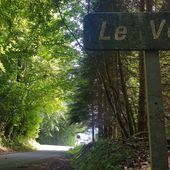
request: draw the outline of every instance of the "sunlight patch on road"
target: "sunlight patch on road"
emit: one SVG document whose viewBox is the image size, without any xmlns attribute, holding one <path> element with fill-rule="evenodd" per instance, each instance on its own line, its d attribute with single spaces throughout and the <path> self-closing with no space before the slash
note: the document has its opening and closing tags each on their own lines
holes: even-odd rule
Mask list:
<svg viewBox="0 0 170 170">
<path fill-rule="evenodd" d="M 74 147 L 69 146 L 65 146 L 51 145 L 39 145 L 38 147 L 37 145 L 37 149 L 40 151 L 68 151 L 70 149 Z"/>
<path fill-rule="evenodd" d="M 74 148 L 70 146 L 66 146 L 54 145 L 44 145 L 40 144 L 34 140 L 30 140 L 29 142 L 31 146 L 32 146 L 38 150 L 39 151 L 67 151 L 72 148 Z"/>
</svg>

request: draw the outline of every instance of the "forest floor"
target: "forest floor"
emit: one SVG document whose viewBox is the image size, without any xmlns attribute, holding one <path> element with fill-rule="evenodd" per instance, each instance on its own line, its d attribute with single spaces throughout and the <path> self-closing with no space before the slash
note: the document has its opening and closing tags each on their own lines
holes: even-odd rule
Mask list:
<svg viewBox="0 0 170 170">
<path fill-rule="evenodd" d="M 51 158 L 40 161 L 38 161 L 38 162 L 31 165 L 30 164 L 18 167 L 18 170 L 73 170 L 73 169 L 70 164 L 70 159 L 64 158 L 59 158 L 55 157 L 57 158 Z"/>
<path fill-rule="evenodd" d="M 70 166 L 70 161 L 69 159 L 53 158 L 51 159 L 47 159 L 40 162 L 38 162 L 30 166 L 30 165 L 21 166 L 18 170 L 74 170 L 74 168 Z M 124 170 L 150 170 L 150 166 L 148 165 L 144 165 L 143 167 L 139 169 L 136 169 L 130 168 Z"/>
</svg>

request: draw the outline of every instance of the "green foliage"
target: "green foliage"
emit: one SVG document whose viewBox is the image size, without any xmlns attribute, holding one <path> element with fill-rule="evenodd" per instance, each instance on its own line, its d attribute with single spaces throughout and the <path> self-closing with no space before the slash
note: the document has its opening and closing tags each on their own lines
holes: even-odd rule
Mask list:
<svg viewBox="0 0 170 170">
<path fill-rule="evenodd" d="M 64 114 L 54 113 L 56 114 L 48 115 L 43 115 L 44 118 L 42 123 L 41 128 L 39 135 L 38 142 L 42 144 L 46 144 L 61 145 L 65 145 L 74 146 L 75 144 L 75 137 L 77 132 L 78 126 L 76 125 L 70 125 L 67 118 Z"/>
<path fill-rule="evenodd" d="M 133 156 L 133 149 L 129 150 L 129 148 L 121 143 L 108 141 L 107 140 L 103 140 L 98 142 L 97 142 L 90 146 L 90 145 L 88 145 L 81 149 L 81 151 L 77 154 L 76 155 L 73 160 L 73 164 L 76 170 L 118 170 L 122 170 L 127 161 L 131 159 Z"/>
<path fill-rule="evenodd" d="M 98 87 L 97 86 L 96 69 L 95 64 L 92 64 L 95 59 L 90 56 L 85 56 L 84 58 L 79 61 L 79 64 L 81 66 L 77 68 L 74 74 L 76 75 L 76 79 L 77 83 L 76 82 L 75 92 L 73 97 L 73 101 L 69 106 L 70 110 L 69 114 L 69 118 L 71 123 L 82 123 L 88 125 L 90 124 L 91 114 L 91 106 L 95 97 L 96 95 L 97 97 L 97 91 Z M 96 82 L 94 82 L 94 79 L 96 79 Z"/>
<path fill-rule="evenodd" d="M 2 63 L 0 61 L 0 72 L 5 72 L 5 69 Z"/>
<path fill-rule="evenodd" d="M 77 37 L 81 44 L 82 28 L 82 21 L 87 9 L 87 3 L 77 0 L 63 0 L 59 1 L 53 0 L 8 0 L 0 0 L 0 137 L 7 141 L 20 143 L 31 138 L 35 139 L 40 135 L 39 139 L 42 143 L 61 144 L 68 144 L 70 145 L 74 143 L 77 125 L 69 125 L 68 117 L 71 123 L 76 123 L 85 124 L 91 127 L 92 111 L 94 114 L 94 123 L 96 127 L 101 125 L 98 130 L 104 135 L 106 129 L 115 128 L 115 136 L 110 136 L 110 138 L 121 136 L 120 123 L 117 119 L 119 115 L 122 122 L 122 127 L 129 130 L 128 126 L 127 113 L 131 115 L 134 120 L 134 128 L 137 132 L 136 126 L 138 122 L 139 98 L 140 89 L 139 76 L 139 57 L 138 52 L 119 52 L 120 57 L 116 53 L 103 55 L 91 53 L 89 56 L 84 56 L 77 45 L 74 38 Z M 161 52 L 161 59 L 163 78 L 163 90 L 165 105 L 165 113 L 169 114 L 169 95 L 168 91 L 169 77 L 167 73 L 169 72 L 169 52 Z M 134 11 L 138 10 L 137 3 L 132 3 L 125 4 L 130 11 Z M 122 67 L 122 81 L 120 74 L 120 65 L 117 58 L 121 57 Z M 96 0 L 91 0 L 92 7 L 97 8 Z M 122 88 L 121 83 L 125 85 L 124 94 Z M 117 0 L 113 5 L 119 7 Z M 157 7 L 161 8 L 160 0 Z M 68 26 L 72 33 L 65 27 Z M 71 36 L 74 32 L 75 37 Z M 146 107 L 144 102 L 143 108 Z"/>
<path fill-rule="evenodd" d="M 15 151 L 32 151 L 36 149 L 34 148 L 33 147 L 30 143 L 29 143 L 27 139 L 24 139 L 20 137 L 21 138 L 15 138 L 15 140 L 7 140 L 3 139 L 2 142 L 2 146 L 4 146 L 11 149 Z"/>
<path fill-rule="evenodd" d="M 52 1 L 44 0 L 32 0 L 24 1 L 15 0 L 11 1 L 1 0 L 0 3 L 0 125 L 1 137 L 8 141 L 19 141 L 33 139 L 37 138 L 39 133 L 41 123 L 43 120 L 43 115 L 54 115 L 54 113 L 59 114 L 60 111 L 64 106 L 64 110 L 68 99 L 68 93 L 71 93 L 74 82 L 70 77 L 78 56 L 78 52 L 71 46 L 73 39 L 68 34 L 68 32 L 62 22 L 55 5 Z M 67 121 L 59 116 L 54 116 L 60 124 Z M 69 17 L 69 11 L 67 11 L 67 19 L 71 18 L 73 14 L 73 10 Z M 62 4 L 61 8 L 67 8 L 67 5 Z M 52 120 L 50 127 L 54 123 Z"/>
<path fill-rule="evenodd" d="M 78 155 L 81 151 L 83 147 L 83 145 L 79 145 L 75 147 L 74 148 L 69 150 L 67 153 L 69 155 L 73 156 Z"/>
</svg>

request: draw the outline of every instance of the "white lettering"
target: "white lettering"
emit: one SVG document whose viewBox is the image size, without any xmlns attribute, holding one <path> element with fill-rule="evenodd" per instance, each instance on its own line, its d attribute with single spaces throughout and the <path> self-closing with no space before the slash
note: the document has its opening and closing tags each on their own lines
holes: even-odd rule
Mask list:
<svg viewBox="0 0 170 170">
<path fill-rule="evenodd" d="M 99 40 L 109 40 L 112 38 L 109 36 L 105 36 L 106 28 L 107 23 L 105 20 L 102 24 L 100 32 Z"/>
<path fill-rule="evenodd" d="M 152 19 L 150 22 L 150 23 L 152 31 L 153 37 L 153 39 L 158 39 L 159 38 L 163 28 L 166 22 L 166 20 L 162 20 L 160 25 L 159 26 L 158 31 L 156 31 L 156 28 L 155 23 Z"/>
<path fill-rule="evenodd" d="M 115 40 L 121 41 L 125 39 L 127 35 L 127 28 L 124 26 L 120 26 L 116 28 L 115 35 Z"/>
</svg>

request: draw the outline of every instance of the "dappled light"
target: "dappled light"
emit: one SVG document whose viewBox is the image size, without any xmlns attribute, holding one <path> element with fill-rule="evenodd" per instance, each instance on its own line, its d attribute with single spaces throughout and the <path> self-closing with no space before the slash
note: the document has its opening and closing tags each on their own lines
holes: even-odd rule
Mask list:
<svg viewBox="0 0 170 170">
<path fill-rule="evenodd" d="M 149 168 L 153 170 L 168 170 L 168 164 L 170 165 L 170 76 L 170 18 L 170 0 L 49 0 L 0 0 L 0 170 L 22 170 L 44 169 L 49 170 L 53 169 L 68 170 L 145 170 Z"/>
</svg>

